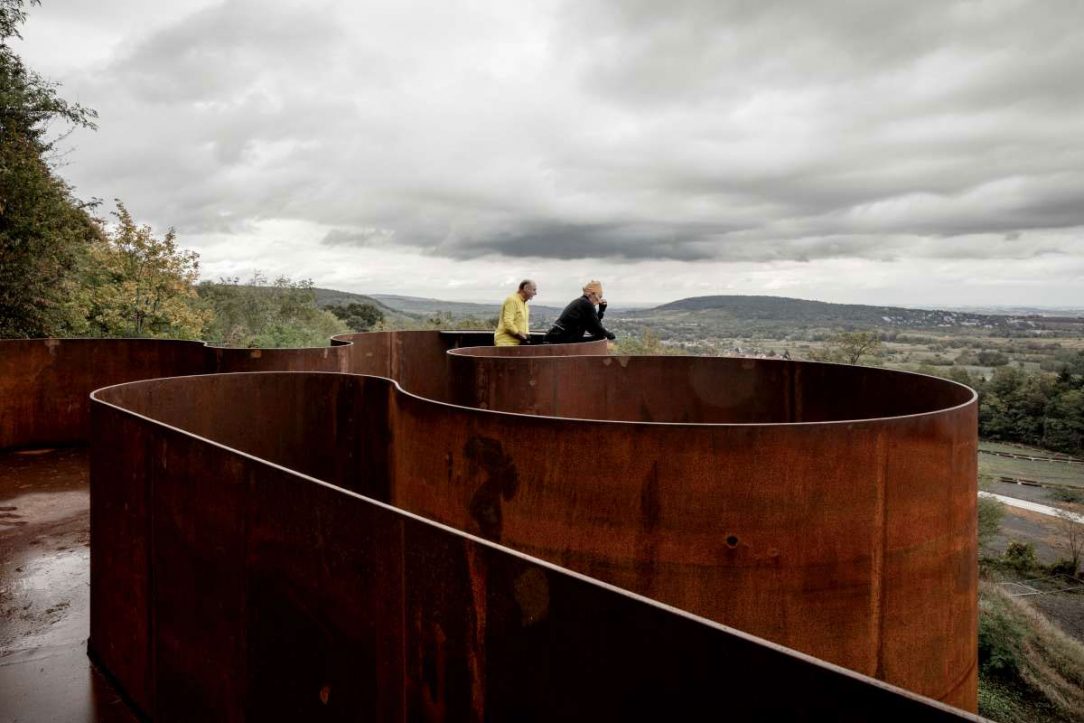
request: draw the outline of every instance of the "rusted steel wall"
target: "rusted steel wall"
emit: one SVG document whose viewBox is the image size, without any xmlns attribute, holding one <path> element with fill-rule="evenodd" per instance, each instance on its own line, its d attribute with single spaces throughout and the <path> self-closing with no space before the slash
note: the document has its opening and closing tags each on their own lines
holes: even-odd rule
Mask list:
<svg viewBox="0 0 1084 723">
<path fill-rule="evenodd" d="M 221 372 L 264 371 L 337 371 L 381 376 L 401 381 L 405 387 L 427 398 L 449 400 L 446 351 L 493 339 L 489 332 L 386 332 L 338 337 L 331 346 L 305 349 L 246 349 L 206 347 L 202 342 L 152 339 L 64 339 L 0 340 L 0 449 L 40 445 L 83 444 L 88 437 L 89 393 L 97 388 L 141 379 Z M 596 353 L 586 349 L 573 349 L 571 353 Z"/>
<path fill-rule="evenodd" d="M 202 342 L 134 339 L 39 339 L 35 340 L 0 340 L 0 449 L 40 445 L 82 444 L 88 439 L 89 395 L 94 389 L 126 381 L 209 371 L 205 365 L 205 351 Z"/>
<path fill-rule="evenodd" d="M 564 420 L 484 413 L 460 407 L 435 414 L 423 400 L 401 399 L 399 405 L 394 504 L 606 581 L 969 710 L 976 706 L 976 647 L 977 595 L 975 406 L 972 401 L 950 411 L 893 419 L 814 424 L 677 425 Z"/>
<path fill-rule="evenodd" d="M 845 365 L 744 358 L 582 355 L 561 359 L 514 356 L 495 352 L 496 348 L 452 350 L 448 360 L 452 399 L 458 404 L 509 412 L 581 418 L 651 422 L 728 423 L 773 423 L 857 420 L 939 411 L 967 402 L 973 394 L 963 386 L 924 376 L 882 369 Z M 575 344 L 540 348 L 564 351 Z"/>
<path fill-rule="evenodd" d="M 598 422 L 504 415 L 448 406 L 378 386 L 326 381 L 323 375 L 271 375 L 206 377 L 198 395 L 181 379 L 158 383 L 146 409 L 134 398 L 124 403 L 137 411 L 408 510 L 798 650 L 965 708 L 974 706 L 976 639 L 974 406 L 904 418 L 801 425 L 681 425 Z M 339 445 L 298 443 L 318 428 Z M 254 421 L 243 423 L 220 410 L 228 407 Z M 947 394 L 969 398 L 966 389 L 949 385 Z M 365 440 L 367 454 L 352 452 Z"/>
<path fill-rule="evenodd" d="M 181 377 L 154 381 L 153 385 L 134 383 L 108 388 L 108 398 L 126 409 L 220 443 L 238 451 L 381 500 L 387 499 L 389 445 L 393 442 L 389 425 L 391 381 L 376 377 L 338 374 L 266 372 L 255 374 L 220 374 L 203 376 L 197 381 Z"/>
<path fill-rule="evenodd" d="M 136 385 L 111 390 L 120 404 L 289 469 L 315 476 L 522 551 L 973 711 L 976 697 L 975 402 L 969 390 L 942 380 L 865 368 L 749 360 L 600 356 L 606 343 L 561 347 L 463 348 L 486 335 L 392 332 L 351 336 L 325 350 L 218 350 L 187 342 L 95 340 L 0 342 L 2 446 L 81 442 L 87 429 L 86 392 L 109 383 L 156 376 L 200 374 L 216 369 L 341 369 L 399 380 L 407 394 L 385 380 L 328 374 L 255 374 L 155 382 L 148 397 Z M 117 427 L 105 430 L 95 466 L 135 485 L 162 452 L 131 445 Z M 138 580 L 139 551 L 109 555 L 94 594 Z M 96 525 L 106 547 L 144 534 L 129 520 Z M 103 628 L 126 618 L 100 606 L 92 616 Z M 123 513 L 99 497 L 96 521 Z M 103 633 L 102 649 L 139 631 Z M 558 414 L 574 420 L 504 414 L 472 407 L 531 414 Z M 142 604 L 137 592 L 117 606 Z"/>
<path fill-rule="evenodd" d="M 353 350 L 349 345 L 335 345 L 326 347 L 258 349 L 207 347 L 209 371 L 218 372 L 275 371 L 328 371 L 345 372 L 350 371 L 350 363 Z"/>
<path fill-rule="evenodd" d="M 251 374 L 144 382 L 101 391 L 94 405 L 92 651 L 155 720 L 230 719 L 439 720 L 564 720 L 695 719 L 712 710 L 731 719 L 963 720 L 966 716 L 872 681 L 675 611 L 303 476 L 222 444 L 239 425 L 256 424 L 269 436 L 293 440 L 284 455 L 336 453 L 329 432 L 341 429 L 341 416 L 315 414 L 301 431 L 268 408 L 294 413 L 304 394 L 319 392 L 344 402 L 372 395 L 401 414 L 448 407 L 399 393 L 389 398 L 390 383 L 371 379 L 354 388 L 335 374 Z M 261 400 L 257 409 L 227 405 L 215 416 L 203 410 L 236 395 Z M 502 472 L 482 445 L 479 476 L 495 482 Z M 172 427 L 128 413 L 123 407 L 165 418 Z M 284 402 L 258 391 L 267 384 L 276 385 Z M 501 529 L 511 534 L 520 523 L 510 514 Z M 147 621 L 133 630 L 126 623 L 133 618 Z M 217 444 L 186 433 L 186 428 L 215 440 Z M 343 466 L 327 474 L 355 474 Z M 477 418 L 500 416 L 474 411 Z"/>
<path fill-rule="evenodd" d="M 873 368 L 753 359 L 637 357 L 511 359 L 486 349 L 452 351 L 449 361 L 453 402 L 514 413 L 639 422 L 699 423 L 680 426 L 566 422 L 553 430 L 513 416 L 472 435 L 499 439 L 507 475 L 516 478 L 515 497 L 502 500 L 503 542 L 671 604 L 959 706 L 974 710 L 977 695 L 976 404 L 972 390 L 943 380 Z M 454 491 L 454 484 L 421 487 L 419 512 L 471 530 L 468 516 L 451 517 L 473 490 Z M 414 468 L 404 479 L 426 479 L 441 472 L 440 462 L 412 452 L 405 455 Z M 544 518 L 561 527 L 541 536 L 515 520 L 521 499 L 527 516 Z M 535 487 L 558 499 L 576 499 L 578 516 L 540 504 Z M 530 460 L 504 450 L 524 443 L 527 450 L 545 450 Z M 450 481 L 475 477 L 466 464 Z M 468 444 L 461 432 L 450 445 Z M 469 424 L 448 425 L 449 435 Z M 458 501 L 437 498 L 437 489 Z"/>
<path fill-rule="evenodd" d="M 335 344 L 353 344 L 349 365 L 345 371 L 361 374 L 370 374 L 394 379 L 410 392 L 429 399 L 448 401 L 453 399 L 454 391 L 449 385 L 449 351 L 455 349 L 477 354 L 490 354 L 515 358 L 550 356 L 604 355 L 608 353 L 605 341 L 570 345 L 546 345 L 538 344 L 504 348 L 491 346 L 493 337 L 491 332 L 467 331 L 390 331 L 343 335 L 333 338 Z"/>
</svg>

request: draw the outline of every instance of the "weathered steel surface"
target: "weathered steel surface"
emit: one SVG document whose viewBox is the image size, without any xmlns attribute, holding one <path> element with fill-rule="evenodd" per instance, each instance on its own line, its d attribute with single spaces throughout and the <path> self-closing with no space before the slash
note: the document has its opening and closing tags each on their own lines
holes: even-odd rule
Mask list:
<svg viewBox="0 0 1084 723">
<path fill-rule="evenodd" d="M 449 400 L 446 352 L 473 343 L 491 343 L 491 332 L 396 331 L 338 336 L 329 347 L 302 349 L 246 349 L 210 347 L 195 341 L 136 339 L 62 339 L 0 340 L 0 449 L 63 444 L 83 444 L 88 439 L 89 395 L 94 389 L 124 382 L 153 378 L 224 372 L 265 371 L 334 371 L 381 376 L 400 381 L 410 392 L 432 399 Z M 605 343 L 552 347 L 524 347 L 525 353 L 605 354 Z"/>
<path fill-rule="evenodd" d="M 940 380 L 873 369 L 751 360 L 605 356 L 605 344 L 449 350 L 486 339 L 477 333 L 389 332 L 347 336 L 325 350 L 216 350 L 185 342 L 195 353 L 165 355 L 163 376 L 264 369 L 347 371 L 398 380 L 337 374 L 232 374 L 125 385 L 100 394 L 114 404 L 272 464 L 309 475 L 658 600 L 973 711 L 976 696 L 975 403 L 971 390 Z M 170 458 L 167 431 L 104 404 L 95 404 L 94 480 L 93 648 L 145 710 L 183 710 L 184 695 L 161 704 L 162 681 L 189 680 L 192 669 L 156 668 L 155 615 L 184 626 L 211 614 L 245 646 L 253 619 L 191 596 L 232 590 L 233 576 L 198 581 L 197 536 L 220 540 L 223 555 L 243 524 L 234 505 L 249 509 L 253 482 L 246 483 L 243 504 L 230 486 L 214 492 L 236 463 L 201 449 L 171 466 L 186 469 L 190 498 L 170 498 L 167 509 L 148 497 L 158 466 Z M 45 394 L 30 371 L 4 383 L 11 395 L 42 401 L 23 404 L 0 398 L 2 419 L 25 407 L 35 415 L 35 425 L 0 424 L 7 446 L 32 443 L 87 424 L 72 411 L 53 429 L 51 411 L 106 383 L 152 377 L 155 357 L 79 367 L 88 348 L 98 345 L 97 360 L 120 341 L 0 342 L 0 369 L 15 369 L 23 349 L 8 345 L 46 346 L 60 372 L 77 382 Z M 180 570 L 176 593 L 189 601 L 157 599 L 149 588 L 160 565 Z M 154 554 L 157 522 L 206 505 L 215 517 L 161 528 L 169 547 Z M 478 703 L 477 677 L 469 690 L 440 689 Z M 294 525 L 297 505 L 282 511 L 281 525 Z M 169 656 L 190 654 L 171 636 Z M 213 654 L 228 655 L 230 637 Z"/>
<path fill-rule="evenodd" d="M 96 393 L 92 503 L 138 497 L 147 533 L 133 545 L 144 547 L 144 569 L 125 572 L 146 591 L 148 624 L 143 640 L 118 638 L 119 615 L 95 622 L 90 646 L 111 670 L 124 658 L 151 672 L 143 690 L 131 693 L 155 719 L 574 720 L 693 719 L 715 710 L 731 719 L 960 720 L 966 716 L 910 695 L 524 556 L 185 432 L 190 427 L 213 439 L 231 434 L 235 423 L 259 420 L 271 430 L 281 417 L 261 414 L 276 405 L 283 416 L 300 411 L 295 404 L 324 383 L 330 398 L 379 395 L 380 379 L 352 389 L 333 374 L 257 374 L 142 382 Z M 314 428 L 287 443 L 287 458 L 310 446 L 314 455 L 328 453 L 326 437 L 339 421 L 313 417 Z M 99 538 L 92 530 L 94 565 L 110 567 L 131 539 Z M 207 405 L 250 392 L 263 401 L 245 413 L 206 413 Z M 123 592 L 106 585 L 94 587 L 94 606 L 108 609 Z M 145 410 L 168 407 L 169 427 L 124 410 Z M 258 390 L 270 383 L 278 386 L 283 405 Z M 132 463 L 132 447 L 154 452 Z M 123 648 L 105 649 L 110 639 L 125 639 Z M 126 440 L 125 447 L 114 446 L 114 430 Z"/>
<path fill-rule="evenodd" d="M 968 402 L 973 394 L 966 388 L 940 379 L 870 367 L 760 359 L 705 357 L 623 356 L 533 357 L 526 359 L 492 347 L 457 349 L 449 354 L 448 365 L 453 400 L 463 405 L 510 412 L 616 421 L 763 424 L 803 422 L 857 421 L 943 411 Z M 539 348 L 568 350 L 570 345 Z"/>
<path fill-rule="evenodd" d="M 18 447 L 84 443 L 88 439 L 89 395 L 95 388 L 127 381 L 210 371 L 205 365 L 205 349 L 201 342 L 150 340 L 41 339 L 37 340 L 0 340 L 0 449 Z"/>
<path fill-rule="evenodd" d="M 448 362 L 453 401 L 465 406 L 536 415 L 683 424 L 539 423 L 508 416 L 482 428 L 487 419 L 438 427 L 424 411 L 402 416 L 419 426 L 407 439 L 453 438 L 439 447 L 456 449 L 478 435 L 496 441 L 506 475 L 516 478 L 515 498 L 501 502 L 502 543 L 788 646 L 968 709 L 976 706 L 976 410 L 971 390 L 936 379 L 880 369 L 754 359 L 638 357 L 510 358 L 487 348 L 452 351 Z M 421 449 L 404 454 L 417 495 L 405 494 L 396 503 L 465 529 L 472 529 L 466 501 L 476 474 L 467 461 L 439 487 L 421 482 L 439 474 L 440 464 Z M 522 461 L 517 441 L 546 453 Z"/>
</svg>

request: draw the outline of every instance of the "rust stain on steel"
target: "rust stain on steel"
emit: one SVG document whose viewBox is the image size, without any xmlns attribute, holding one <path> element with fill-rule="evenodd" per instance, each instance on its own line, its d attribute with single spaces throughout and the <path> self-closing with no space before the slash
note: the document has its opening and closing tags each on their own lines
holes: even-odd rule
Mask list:
<svg viewBox="0 0 1084 723">
<path fill-rule="evenodd" d="M 78 399 L 103 384 L 159 376 L 284 369 L 375 375 L 244 373 L 135 382 L 96 393 L 92 462 L 95 578 L 92 582 L 92 648 L 144 710 L 199 713 L 200 701 L 173 695 L 174 685 L 200 673 L 182 660 L 219 660 L 209 670 L 241 669 L 254 630 L 275 639 L 270 620 L 288 628 L 330 613 L 323 598 L 304 604 L 308 578 L 275 573 L 273 559 L 291 560 L 310 547 L 326 562 L 336 548 L 325 536 L 293 550 L 290 529 L 303 535 L 310 516 L 291 506 L 282 513 L 287 530 L 257 524 L 267 543 L 242 541 L 249 531 L 237 524 L 277 486 L 255 481 L 250 455 L 279 466 L 275 484 L 299 494 L 315 483 L 288 480 L 295 470 L 702 616 L 968 710 L 976 706 L 975 399 L 970 389 L 941 380 L 878 369 L 759 360 L 605 356 L 605 344 L 470 349 L 480 335 L 427 332 L 387 332 L 341 337 L 327 350 L 266 350 L 257 361 L 244 350 L 212 350 L 190 342 L 0 342 L 0 371 L 43 364 L 45 353 L 55 368 L 1 378 L 0 440 L 6 446 L 85 438 L 87 408 Z M 308 658 L 345 661 L 359 650 L 380 650 L 405 667 L 376 665 L 371 675 L 392 685 L 353 702 L 436 721 L 519 709 L 498 691 L 511 670 L 529 670 L 539 691 L 573 685 L 557 672 L 521 658 L 542 651 L 538 620 L 564 624 L 570 612 L 553 593 L 552 573 L 519 569 L 497 548 L 464 548 L 446 531 L 403 549 L 421 567 L 398 567 L 367 547 L 347 544 L 358 564 L 375 565 L 406 594 L 371 603 L 378 612 L 400 610 L 417 623 L 375 646 L 350 637 L 339 655 L 310 624 L 296 635 L 315 635 Z M 191 590 L 212 589 L 233 597 L 254 594 L 233 586 L 248 564 L 244 549 L 260 550 L 258 599 L 214 609 L 223 622 L 187 637 L 161 636 L 205 607 Z M 348 686 L 327 674 L 298 696 L 331 710 Z M 235 565 L 201 584 L 176 576 L 193 563 Z M 262 664 L 247 689 L 275 691 L 283 682 Z M 259 613 L 263 590 L 292 591 L 266 620 Z M 203 689 L 207 706 L 241 694 L 220 682 Z M 669 644 L 637 627 L 618 627 L 650 648 Z M 601 667 L 616 653 L 575 647 Z M 141 614 L 156 624 L 126 631 L 121 623 Z M 43 393 L 37 380 L 64 377 L 68 385 Z M 220 459 L 187 433 L 225 445 Z M 50 415 L 50 408 L 67 404 L 76 411 L 66 417 Z M 320 505 L 316 529 L 333 535 Z M 139 531 L 153 519 L 155 544 Z M 249 634 L 240 638 L 236 622 L 248 618 Z M 442 572 L 430 581 L 418 573 L 428 567 Z M 190 483 L 178 487 L 167 481 L 180 473 Z M 208 534 L 219 546 L 199 553 Z M 618 681 L 628 691 L 637 674 Z M 34 417 L 14 423 L 15 410 Z M 397 647 L 404 634 L 416 644 Z"/>
</svg>

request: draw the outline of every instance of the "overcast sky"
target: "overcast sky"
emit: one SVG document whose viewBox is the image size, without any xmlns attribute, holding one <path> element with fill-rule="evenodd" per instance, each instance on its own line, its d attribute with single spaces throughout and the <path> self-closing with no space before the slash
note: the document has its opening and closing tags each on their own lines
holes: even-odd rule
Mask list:
<svg viewBox="0 0 1084 723">
<path fill-rule="evenodd" d="M 62 172 L 82 198 L 122 199 L 137 218 L 160 230 L 175 226 L 182 244 L 200 253 L 204 277 L 286 274 L 342 290 L 499 301 L 525 275 L 539 280 L 539 303 L 562 305 L 590 278 L 602 278 L 611 303 L 664 301 L 701 294 L 759 293 L 834 301 L 923 306 L 1006 304 L 1084 307 L 1084 3 L 1079 0 L 879 0 L 516 1 L 174 0 L 47 0 L 32 10 L 19 51 L 32 67 L 62 84 L 62 95 L 99 111 L 99 131 L 72 134 Z"/>
</svg>

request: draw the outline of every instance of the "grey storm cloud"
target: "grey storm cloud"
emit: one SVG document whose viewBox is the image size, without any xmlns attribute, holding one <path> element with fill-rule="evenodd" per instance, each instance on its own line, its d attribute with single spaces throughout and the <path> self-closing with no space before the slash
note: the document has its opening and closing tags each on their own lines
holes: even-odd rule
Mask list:
<svg viewBox="0 0 1084 723">
<path fill-rule="evenodd" d="M 96 189 L 110 184 L 132 206 L 188 234 L 237 229 L 270 218 L 319 224 L 325 246 L 410 247 L 441 258 L 470 259 L 492 254 L 560 259 L 598 258 L 747 261 L 858 258 L 889 260 L 903 256 L 981 258 L 1079 251 L 1079 234 L 1032 242 L 1035 232 L 1084 228 L 1083 124 L 1084 4 L 1075 0 L 974 2 L 726 1 L 555 2 L 411 8 L 396 2 L 325 3 L 228 1 L 202 6 L 122 44 L 107 61 L 64 81 L 103 116 L 94 146 L 81 153 L 77 185 Z"/>
</svg>

